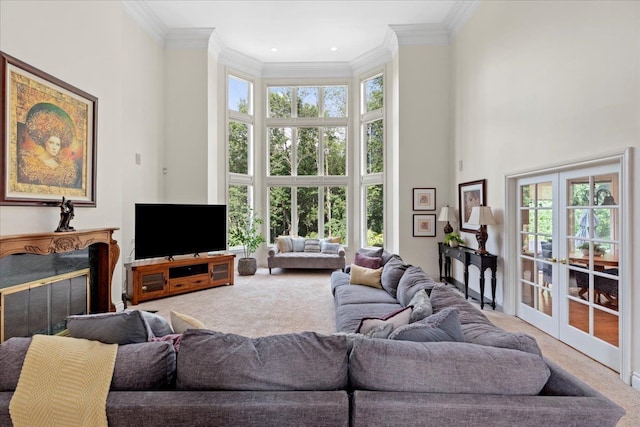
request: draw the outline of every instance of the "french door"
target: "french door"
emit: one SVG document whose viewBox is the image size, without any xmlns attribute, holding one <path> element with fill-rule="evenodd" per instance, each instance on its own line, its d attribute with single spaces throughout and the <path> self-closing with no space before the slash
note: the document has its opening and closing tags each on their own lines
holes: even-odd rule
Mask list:
<svg viewBox="0 0 640 427">
<path fill-rule="evenodd" d="M 620 197 L 620 167 L 618 163 L 518 179 L 519 214 L 518 219 L 520 253 L 518 267 L 519 278 L 517 315 L 544 331 L 615 370 L 620 371 L 620 349 L 619 345 L 620 317 L 618 299 L 620 284 L 620 238 L 621 234 Z"/>
</svg>

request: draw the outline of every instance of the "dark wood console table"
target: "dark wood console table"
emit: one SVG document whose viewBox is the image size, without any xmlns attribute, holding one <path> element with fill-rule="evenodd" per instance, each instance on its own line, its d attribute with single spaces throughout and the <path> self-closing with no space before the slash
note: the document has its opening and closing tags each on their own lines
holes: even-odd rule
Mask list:
<svg viewBox="0 0 640 427">
<path fill-rule="evenodd" d="M 464 280 L 465 298 L 468 298 L 468 290 L 469 274 L 468 269 L 469 265 L 475 265 L 480 271 L 480 302 L 481 308 L 484 308 L 484 299 L 485 279 L 484 274 L 486 269 L 491 269 L 491 284 L 492 296 L 491 307 L 495 310 L 497 255 L 488 254 L 479 254 L 473 249 L 462 246 L 455 247 L 451 247 L 439 241 L 439 268 L 440 280 L 451 281 L 451 258 L 456 259 L 463 263 L 464 267 Z M 443 277 L 443 257 L 445 268 Z"/>
</svg>

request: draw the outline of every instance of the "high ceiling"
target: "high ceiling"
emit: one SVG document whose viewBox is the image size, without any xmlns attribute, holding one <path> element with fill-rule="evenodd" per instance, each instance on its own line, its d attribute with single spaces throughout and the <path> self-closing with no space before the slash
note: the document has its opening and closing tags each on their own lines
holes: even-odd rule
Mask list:
<svg viewBox="0 0 640 427">
<path fill-rule="evenodd" d="M 205 28 L 214 29 L 217 39 L 226 47 L 264 63 L 327 62 L 349 62 L 383 45 L 389 33 L 389 27 L 438 31 L 446 34 L 452 31 L 463 13 L 475 0 L 444 0 L 334 1 L 330 0 L 302 1 L 235 0 L 231 1 L 205 0 L 134 0 L 137 8 L 144 10 L 147 17 L 160 32 L 169 33 L 176 30 Z"/>
</svg>

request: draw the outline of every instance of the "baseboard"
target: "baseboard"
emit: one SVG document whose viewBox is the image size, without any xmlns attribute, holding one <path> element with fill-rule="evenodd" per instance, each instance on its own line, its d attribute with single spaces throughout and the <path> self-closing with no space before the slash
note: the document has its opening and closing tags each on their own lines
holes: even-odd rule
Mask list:
<svg viewBox="0 0 640 427">
<path fill-rule="evenodd" d="M 640 373 L 636 372 L 635 371 L 632 375 L 631 382 L 632 388 L 633 388 L 640 391 Z"/>
<path fill-rule="evenodd" d="M 446 277 L 448 278 L 443 278 L 443 281 L 451 285 L 457 289 L 464 295 L 464 283 L 457 280 L 451 277 Z M 469 287 L 468 292 L 469 298 L 474 299 L 479 305 L 480 299 L 480 293 Z M 491 299 L 485 296 L 484 301 L 486 307 L 488 304 L 491 309 Z M 502 306 L 497 304 L 496 305 L 496 309 L 502 312 Z"/>
</svg>

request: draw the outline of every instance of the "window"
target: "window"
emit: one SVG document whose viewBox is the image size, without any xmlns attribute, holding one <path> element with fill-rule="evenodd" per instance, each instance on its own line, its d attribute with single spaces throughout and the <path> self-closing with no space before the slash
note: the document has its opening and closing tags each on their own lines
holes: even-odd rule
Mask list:
<svg viewBox="0 0 640 427">
<path fill-rule="evenodd" d="M 327 85 L 283 86 L 267 86 L 267 105 L 266 124 L 268 167 L 266 181 L 269 197 L 269 225 L 271 242 L 279 235 L 290 234 L 308 237 L 341 237 L 346 244 L 347 216 L 347 137 L 348 133 L 347 104 L 347 85 Z"/>
<path fill-rule="evenodd" d="M 228 191 L 227 200 L 229 225 L 236 223 L 248 213 L 249 209 L 254 208 L 253 203 L 254 178 L 253 167 L 253 86 L 252 82 L 229 74 L 228 79 L 227 145 L 228 163 Z M 231 236 L 229 242 L 230 247 L 240 246 L 240 242 L 234 241 Z"/>
<path fill-rule="evenodd" d="M 361 193 L 363 198 L 363 224 L 366 228 L 363 235 L 364 245 L 369 246 L 384 246 L 384 190 L 383 186 L 384 176 L 384 83 L 382 74 L 378 74 L 361 81 L 361 114 L 360 118 L 362 157 L 362 163 L 361 167 L 362 175 Z"/>
</svg>

